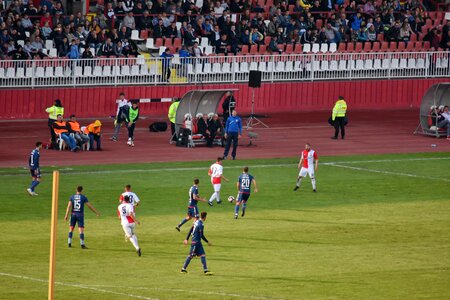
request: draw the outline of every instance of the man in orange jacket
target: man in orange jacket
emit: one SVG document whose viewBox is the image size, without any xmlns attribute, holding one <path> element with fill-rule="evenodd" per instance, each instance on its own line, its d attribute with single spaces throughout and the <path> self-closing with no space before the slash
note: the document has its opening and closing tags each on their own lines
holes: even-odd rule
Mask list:
<svg viewBox="0 0 450 300">
<path fill-rule="evenodd" d="M 81 131 L 81 129 L 80 125 L 77 121 L 76 117 L 73 113 L 70 117 L 70 121 L 67 122 L 69 133 L 72 133 L 79 147 L 86 143 L 90 140 L 88 136 Z"/>
<path fill-rule="evenodd" d="M 86 128 L 84 132 L 89 136 L 90 144 L 90 151 L 94 151 L 94 142 L 95 140 L 97 146 L 96 148 L 97 152 L 102 150 L 101 145 L 101 129 L 102 123 L 98 120 L 97 120 L 93 123 L 89 124 Z"/>
<path fill-rule="evenodd" d="M 69 147 L 72 152 L 76 152 L 79 148 L 76 144 L 75 140 L 69 133 L 68 127 L 61 114 L 57 114 L 57 120 L 54 122 L 52 126 L 57 137 L 58 136 L 65 141 L 64 142 L 69 146 Z"/>
</svg>

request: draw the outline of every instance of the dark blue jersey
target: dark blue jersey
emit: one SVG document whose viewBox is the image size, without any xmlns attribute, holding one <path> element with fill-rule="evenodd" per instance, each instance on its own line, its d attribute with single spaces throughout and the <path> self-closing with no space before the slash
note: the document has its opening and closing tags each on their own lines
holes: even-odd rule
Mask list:
<svg viewBox="0 0 450 300">
<path fill-rule="evenodd" d="M 32 169 L 38 169 L 39 167 L 39 163 L 40 153 L 38 148 L 34 148 L 36 149 L 32 150 L 29 158 L 29 168 Z"/>
<path fill-rule="evenodd" d="M 205 239 L 203 233 L 204 229 L 204 225 L 202 219 L 195 221 L 192 232 L 192 242 L 193 244 L 197 243 L 201 243 L 201 239 L 206 240 L 206 237 Z"/>
<path fill-rule="evenodd" d="M 198 195 L 198 187 L 194 185 L 189 189 L 189 206 L 197 206 L 198 200 L 195 200 Z"/>
<path fill-rule="evenodd" d="M 84 206 L 88 201 L 87 197 L 81 194 L 75 194 L 70 197 L 70 200 L 72 204 L 72 213 L 79 213 L 84 214 Z"/>
<path fill-rule="evenodd" d="M 253 176 L 247 173 L 242 173 L 239 177 L 238 181 L 239 183 L 239 193 L 246 194 L 250 194 L 251 190 L 251 185 L 254 178 Z"/>
</svg>

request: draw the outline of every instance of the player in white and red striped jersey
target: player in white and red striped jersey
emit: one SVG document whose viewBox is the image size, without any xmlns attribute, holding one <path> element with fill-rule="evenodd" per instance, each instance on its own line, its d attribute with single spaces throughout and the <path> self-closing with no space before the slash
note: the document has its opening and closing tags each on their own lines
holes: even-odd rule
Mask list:
<svg viewBox="0 0 450 300">
<path fill-rule="evenodd" d="M 208 202 L 208 203 L 211 207 L 213 204 L 214 199 L 217 199 L 216 200 L 219 205 L 222 201 L 221 202 L 220 198 L 221 180 L 224 179 L 225 181 L 229 181 L 228 179 L 223 176 L 223 167 L 221 163 L 222 161 L 222 157 L 218 157 L 215 163 L 211 165 L 208 171 L 208 174 L 211 178 L 211 182 L 213 186 L 214 191 L 210 198 Z"/>
<path fill-rule="evenodd" d="M 119 202 L 123 202 L 125 196 L 129 196 L 130 198 L 130 202 L 133 206 L 137 206 L 140 204 L 140 200 L 138 196 L 133 192 L 131 190 L 131 184 L 130 186 L 129 184 L 125 186 L 125 190 L 124 193 L 122 193 L 119 199 Z"/>
<path fill-rule="evenodd" d="M 309 178 L 310 177 L 314 193 L 316 190 L 316 186 L 315 171 L 317 171 L 318 165 L 318 161 L 319 161 L 317 153 L 312 149 L 309 143 L 306 143 L 305 148 L 302 152 L 300 160 L 298 165 L 298 169 L 300 169 L 299 175 L 297 179 L 296 188 L 295 186 L 294 191 L 298 190 L 300 186 L 302 178 L 309 174 Z"/>
<path fill-rule="evenodd" d="M 118 207 L 118 214 L 120 221 L 121 219 L 121 224 L 126 236 L 131 242 L 135 248 L 138 255 L 141 256 L 141 250 L 139 246 L 137 237 L 134 232 L 135 230 L 135 223 L 140 224 L 140 222 L 136 219 L 134 211 L 134 206 L 130 203 L 131 199 L 128 195 L 124 197 L 122 203 Z"/>
</svg>

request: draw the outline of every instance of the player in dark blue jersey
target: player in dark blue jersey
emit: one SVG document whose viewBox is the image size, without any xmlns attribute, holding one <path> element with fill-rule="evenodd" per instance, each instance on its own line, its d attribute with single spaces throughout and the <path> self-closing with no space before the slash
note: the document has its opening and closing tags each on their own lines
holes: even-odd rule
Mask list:
<svg viewBox="0 0 450 300">
<path fill-rule="evenodd" d="M 206 199 L 199 196 L 198 187 L 199 183 L 199 179 L 194 179 L 193 184 L 193 185 L 189 190 L 189 198 L 187 216 L 176 226 L 176 230 L 180 231 L 180 227 L 193 218 L 197 220 L 199 216 L 198 206 L 197 205 L 198 201 L 207 202 L 207 200 Z"/>
<path fill-rule="evenodd" d="M 248 167 L 244 167 L 243 172 L 239 177 L 237 184 L 238 194 L 238 196 L 236 200 L 235 213 L 235 219 L 239 218 L 238 217 L 239 209 L 241 202 L 242 204 L 242 212 L 241 216 L 244 217 L 246 208 L 247 202 L 250 196 L 251 190 L 251 185 L 253 184 L 255 193 L 258 191 L 256 182 L 253 176 L 249 174 L 248 173 Z"/>
<path fill-rule="evenodd" d="M 191 248 L 188 256 L 181 270 L 181 273 L 187 273 L 187 268 L 190 262 L 194 256 L 200 256 L 204 271 L 205 275 L 213 275 L 213 273 L 208 270 L 206 262 L 206 254 L 203 248 L 202 240 L 206 242 L 210 246 L 212 245 L 206 238 L 204 234 L 204 223 L 207 216 L 207 212 L 202 212 L 200 219 L 195 221 L 186 238 L 183 243 L 187 245 L 190 237 L 192 234 Z"/>
<path fill-rule="evenodd" d="M 71 214 L 70 223 L 70 228 L 68 236 L 68 246 L 71 247 L 73 232 L 75 225 L 78 224 L 78 226 L 80 237 L 80 243 L 82 249 L 88 249 L 85 245 L 84 238 L 84 204 L 90 209 L 99 217 L 99 212 L 90 204 L 87 198 L 82 194 L 83 188 L 82 186 L 78 186 L 76 190 L 76 194 L 71 196 L 66 210 L 65 218 L 66 222 L 70 211 Z"/>
<path fill-rule="evenodd" d="M 29 159 L 29 167 L 32 178 L 32 181 L 30 186 L 27 190 L 28 194 L 31 196 L 36 196 L 39 194 L 35 193 L 35 189 L 40 182 L 40 178 L 41 178 L 39 162 L 40 156 L 40 152 L 39 152 L 42 148 L 42 143 L 40 142 L 36 142 L 36 148 L 32 150 Z"/>
</svg>

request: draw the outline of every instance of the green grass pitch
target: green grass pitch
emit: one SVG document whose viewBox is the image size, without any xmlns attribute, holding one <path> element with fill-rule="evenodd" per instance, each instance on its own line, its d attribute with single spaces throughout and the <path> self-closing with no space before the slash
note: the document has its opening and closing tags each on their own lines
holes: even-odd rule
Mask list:
<svg viewBox="0 0 450 300">
<path fill-rule="evenodd" d="M 203 276 L 199 258 L 193 259 L 186 275 L 178 273 L 190 248 L 181 244 L 191 223 L 185 224 L 180 234 L 174 228 L 185 215 L 189 188 L 193 178 L 200 178 L 200 195 L 210 198 L 212 189 L 207 172 L 210 162 L 167 163 L 97 166 L 79 166 L 61 169 L 55 297 L 59 299 L 204 299 L 413 299 L 417 298 L 450 299 L 450 157 L 449 153 L 332 157 L 321 157 L 317 178 L 318 192 L 313 194 L 309 178 L 305 179 L 299 191 L 293 191 L 297 174 L 297 158 L 224 162 L 224 175 L 232 181 L 222 185 L 222 204 L 211 208 L 204 203 L 199 203 L 199 208 L 208 212 L 205 234 L 213 245 L 205 247 L 209 268 L 215 276 Z M 51 201 L 51 169 L 44 166 L 43 182 L 37 187 L 38 197 L 30 197 L 25 193 L 30 181 L 27 169 L 0 169 L 1 191 L 0 227 L 1 231 L 0 299 L 46 299 L 47 295 Z M 74 235 L 73 248 L 67 248 L 68 224 L 63 218 L 69 196 L 73 194 L 77 185 L 83 185 L 85 194 L 101 214 L 100 218 L 86 208 L 86 251 L 80 248 L 77 230 Z M 143 201 L 136 214 L 142 223 L 136 230 L 143 253 L 142 257 L 137 256 L 131 244 L 124 242 L 122 229 L 116 215 L 118 197 L 128 182 Z M 251 195 L 245 217 L 233 220 L 233 206 L 225 200 L 230 195 L 236 195 L 235 182 L 244 165 L 248 165 L 260 188 L 259 193 Z"/>
</svg>

